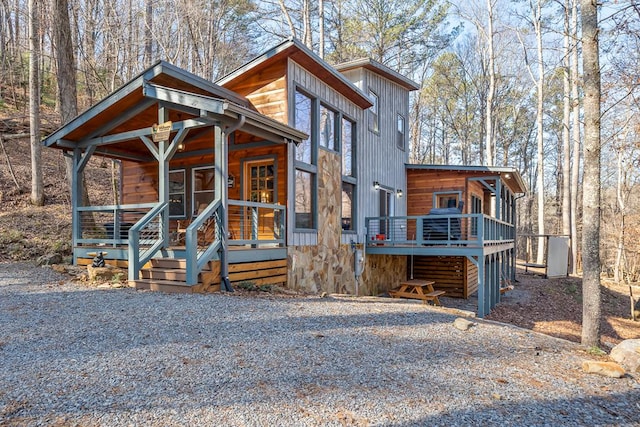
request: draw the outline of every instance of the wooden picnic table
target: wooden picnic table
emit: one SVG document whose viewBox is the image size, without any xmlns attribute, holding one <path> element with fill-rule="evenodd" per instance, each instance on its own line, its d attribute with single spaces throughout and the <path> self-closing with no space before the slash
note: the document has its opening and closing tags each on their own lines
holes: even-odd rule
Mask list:
<svg viewBox="0 0 640 427">
<path fill-rule="evenodd" d="M 389 291 L 389 295 L 394 298 L 403 298 L 418 299 L 422 300 L 425 304 L 430 301 L 434 303 L 437 306 L 442 306 L 438 297 L 445 294 L 445 291 L 438 291 L 434 290 L 433 286 L 435 282 L 421 279 L 413 279 L 407 281 L 401 282 L 399 287 Z"/>
</svg>

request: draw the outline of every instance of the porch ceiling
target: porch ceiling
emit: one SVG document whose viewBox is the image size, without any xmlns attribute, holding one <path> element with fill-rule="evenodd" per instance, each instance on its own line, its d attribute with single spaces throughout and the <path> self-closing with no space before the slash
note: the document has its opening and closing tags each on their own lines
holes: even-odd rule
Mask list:
<svg viewBox="0 0 640 427">
<path fill-rule="evenodd" d="M 289 141 L 298 142 L 305 139 L 307 135 L 249 109 L 249 103 L 241 96 L 164 62 L 159 62 L 53 133 L 42 142 L 46 146 L 65 149 L 84 148 L 97 145 L 96 154 L 137 161 L 147 161 L 152 159 L 149 150 L 139 137 L 151 135 L 152 125 L 158 123 L 159 107 L 164 107 L 169 119 L 173 124 L 172 138 L 179 129 L 190 128 L 184 143 L 187 150 L 191 147 L 211 146 L 213 139 L 212 126 L 217 125 L 232 125 L 243 123 L 236 135 L 236 141 L 268 140 L 279 143 Z"/>
</svg>

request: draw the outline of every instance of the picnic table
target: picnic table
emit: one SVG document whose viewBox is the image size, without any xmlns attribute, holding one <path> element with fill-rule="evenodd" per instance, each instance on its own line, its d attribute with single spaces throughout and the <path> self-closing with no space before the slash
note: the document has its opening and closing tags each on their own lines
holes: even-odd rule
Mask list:
<svg viewBox="0 0 640 427">
<path fill-rule="evenodd" d="M 418 299 L 422 300 L 425 304 L 430 301 L 434 303 L 437 306 L 442 306 L 438 297 L 445 294 L 445 291 L 438 291 L 434 290 L 433 286 L 435 282 L 421 279 L 413 279 L 407 281 L 401 282 L 399 287 L 389 291 L 389 295 L 394 298 L 403 298 Z"/>
</svg>

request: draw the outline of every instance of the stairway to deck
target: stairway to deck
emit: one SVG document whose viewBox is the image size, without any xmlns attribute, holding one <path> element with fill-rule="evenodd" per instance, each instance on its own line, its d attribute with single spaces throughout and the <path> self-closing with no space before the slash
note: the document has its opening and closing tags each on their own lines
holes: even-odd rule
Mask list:
<svg viewBox="0 0 640 427">
<path fill-rule="evenodd" d="M 210 262 L 198 276 L 198 283 L 194 285 L 188 285 L 186 282 L 186 260 L 182 259 L 166 258 L 159 258 L 150 260 L 150 266 L 146 267 L 141 270 L 141 278 L 129 283 L 137 289 L 150 290 L 171 293 L 191 293 L 214 292 L 220 290 L 219 280 L 220 272 L 218 262 Z"/>
</svg>

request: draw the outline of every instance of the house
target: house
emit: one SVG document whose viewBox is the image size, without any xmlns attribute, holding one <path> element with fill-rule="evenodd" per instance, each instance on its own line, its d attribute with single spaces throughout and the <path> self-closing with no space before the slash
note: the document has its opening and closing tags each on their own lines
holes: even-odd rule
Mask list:
<svg viewBox="0 0 640 427">
<path fill-rule="evenodd" d="M 44 145 L 73 153 L 75 178 L 72 193 L 74 263 L 87 264 L 96 252 L 102 252 L 108 262 L 128 267 L 129 283 L 138 288 L 189 293 L 209 288 L 229 289 L 245 281 L 261 284 L 285 283 L 290 289 L 374 295 L 389 289 L 408 277 L 411 255 L 436 256 L 434 243 L 420 238 L 409 239 L 409 232 L 422 230 L 424 211 L 412 209 L 414 197 L 424 196 L 411 185 L 412 173 L 425 174 L 430 171 L 408 165 L 409 92 L 418 88 L 414 82 L 373 60 L 360 60 L 332 67 L 295 39 L 286 40 L 213 84 L 161 60 L 45 139 Z M 78 178 L 92 154 L 120 160 L 120 203 L 109 206 L 80 206 Z M 520 187 L 503 191 L 501 171 L 478 171 L 478 180 L 467 176 L 461 181 L 480 184 L 479 194 L 487 207 L 492 193 L 499 213 Z M 488 219 L 480 213 L 457 214 L 474 221 L 481 235 L 472 241 L 485 247 Z M 501 235 L 501 260 L 514 245 L 512 222 L 509 236 Z M 482 265 L 481 254 L 457 254 Z M 450 254 L 455 247 L 446 238 L 444 246 Z M 486 287 L 478 275 L 479 292 Z"/>
</svg>

